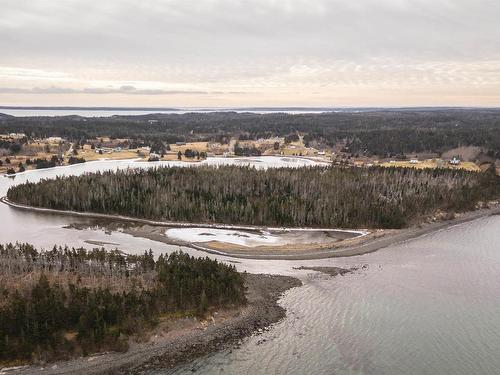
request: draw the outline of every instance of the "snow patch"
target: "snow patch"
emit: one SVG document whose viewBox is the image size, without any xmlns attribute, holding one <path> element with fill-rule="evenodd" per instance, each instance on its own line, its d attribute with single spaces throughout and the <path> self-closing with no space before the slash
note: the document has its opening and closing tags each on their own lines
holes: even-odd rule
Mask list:
<svg viewBox="0 0 500 375">
<path fill-rule="evenodd" d="M 250 247 L 264 245 L 283 245 L 290 242 L 278 235 L 274 235 L 268 232 L 248 232 L 235 230 L 215 229 L 199 228 L 172 228 L 165 231 L 166 236 L 173 239 L 193 243 L 199 243 L 213 241 L 219 241 L 221 242 Z"/>
</svg>

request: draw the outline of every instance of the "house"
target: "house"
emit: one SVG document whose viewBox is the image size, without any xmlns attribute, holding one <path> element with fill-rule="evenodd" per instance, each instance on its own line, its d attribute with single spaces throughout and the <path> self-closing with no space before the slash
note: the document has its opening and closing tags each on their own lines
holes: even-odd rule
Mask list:
<svg viewBox="0 0 500 375">
<path fill-rule="evenodd" d="M 150 153 L 149 156 L 148 161 L 159 161 L 161 157 L 159 154 L 154 153 Z"/>
<path fill-rule="evenodd" d="M 15 139 L 20 139 L 25 137 L 27 136 L 23 133 L 11 133 L 10 132 L 9 137 Z"/>
</svg>

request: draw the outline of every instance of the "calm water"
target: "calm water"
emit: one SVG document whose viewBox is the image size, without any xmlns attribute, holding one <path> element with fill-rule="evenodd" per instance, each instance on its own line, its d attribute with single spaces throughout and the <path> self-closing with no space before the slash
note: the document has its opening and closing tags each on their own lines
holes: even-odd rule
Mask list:
<svg viewBox="0 0 500 375">
<path fill-rule="evenodd" d="M 327 112 L 357 112 L 360 110 L 350 109 L 335 109 L 337 110 L 316 108 L 304 109 L 261 109 L 217 108 L 187 108 L 163 110 L 161 109 L 143 109 L 139 110 L 117 109 L 54 109 L 50 108 L 44 109 L 4 108 L 0 108 L 0 113 L 2 113 L 18 117 L 45 116 L 67 116 L 74 115 L 88 117 L 109 117 L 117 115 L 122 116 L 129 116 L 153 114 L 174 114 L 197 113 L 224 112 L 231 112 L 263 114 L 279 113 L 296 114 L 307 114 Z"/>
<path fill-rule="evenodd" d="M 368 269 L 346 276 L 333 279 L 316 274 L 305 277 L 305 286 L 288 292 L 280 303 L 288 310 L 287 318 L 263 335 L 252 337 L 239 349 L 216 354 L 166 373 L 184 374 L 194 370 L 203 374 L 433 374 L 499 374 L 500 364 L 500 215 L 463 225 L 371 254 L 342 260 L 329 260 L 320 262 L 338 265 L 368 264 Z"/>
<path fill-rule="evenodd" d="M 49 248 L 56 244 L 67 244 L 71 246 L 91 246 L 85 240 L 110 242 L 114 244 L 104 246 L 109 249 L 116 248 L 131 253 L 141 252 L 150 248 L 157 253 L 178 248 L 145 239 L 139 239 L 123 233 L 115 232 L 107 234 L 102 230 L 76 230 L 63 228 L 71 223 L 92 223 L 91 219 L 71 217 L 63 215 L 34 213 L 14 209 L 0 202 L 0 221 L 2 225 L 0 231 L 0 243 L 21 241 L 29 242 L 40 247 Z M 34 182 L 43 179 L 66 175 L 76 175 L 88 172 L 103 170 L 113 170 L 131 168 L 148 168 L 161 165 L 168 166 L 193 166 L 193 165 L 176 161 L 148 163 L 148 162 L 126 161 L 99 161 L 54 168 L 30 171 L 19 174 L 14 178 L 0 177 L 0 197 L 6 195 L 7 191 L 10 186 L 28 181 Z M 284 157 L 256 157 L 254 158 L 209 158 L 198 164 L 194 165 L 249 165 L 259 168 L 267 168 L 283 166 L 294 167 L 317 165 L 322 163 L 310 160 Z M 207 254 L 193 250 L 187 250 L 193 254 L 205 256 Z"/>
<path fill-rule="evenodd" d="M 498 374 L 500 369 L 500 216 L 494 216 L 458 226 L 370 254 L 351 258 L 307 261 L 263 261 L 243 260 L 236 266 L 241 270 L 295 275 L 304 281 L 304 286 L 288 291 L 280 303 L 288 310 L 287 317 L 268 332 L 245 340 L 241 348 L 214 354 L 173 370 L 161 372 L 179 374 L 196 372 L 203 374 L 488 374 Z M 0 242 L 22 240 L 45 246 L 60 243 L 83 246 L 86 239 L 114 242 L 121 249 L 132 252 L 152 248 L 157 252 L 172 251 L 175 247 L 114 232 L 109 235 L 100 230 L 79 231 L 61 228 L 70 223 L 83 220 L 57 215 L 39 215 L 15 210 L 0 204 L 0 219 L 2 223 Z M 24 174 L 13 180 L 0 177 L 0 195 L 4 194 L 9 185 L 28 179 L 48 178 L 61 173 L 79 173 L 88 170 L 128 167 L 131 162 L 102 162 Z M 319 273 L 293 270 L 296 266 L 307 265 L 353 266 L 367 264 L 368 268 L 349 275 L 332 279 Z M 188 250 L 195 255 L 206 254 Z"/>
</svg>

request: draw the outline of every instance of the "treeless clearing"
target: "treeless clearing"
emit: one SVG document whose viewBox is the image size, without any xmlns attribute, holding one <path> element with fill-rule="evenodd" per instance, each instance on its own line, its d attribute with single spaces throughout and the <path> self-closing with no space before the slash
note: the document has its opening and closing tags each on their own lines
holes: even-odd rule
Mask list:
<svg viewBox="0 0 500 375">
<path fill-rule="evenodd" d="M 292 156 L 294 155 L 299 156 L 297 155 L 304 156 L 313 156 L 318 154 L 318 150 L 317 150 L 313 148 L 307 148 L 303 146 L 296 146 L 290 145 L 292 146 L 286 146 L 280 151 L 286 156 Z"/>
<path fill-rule="evenodd" d="M 179 146 L 175 144 L 170 144 L 170 147 L 171 151 L 176 152 L 180 151 L 183 153 L 188 149 L 195 151 L 202 152 L 207 152 L 208 150 L 208 142 L 189 142 L 184 145 Z"/>
<path fill-rule="evenodd" d="M 146 158 L 150 153 L 138 149 L 128 149 L 120 151 L 113 151 L 109 153 L 105 151 L 101 154 L 91 149 L 85 149 L 81 150 L 77 150 L 78 154 L 76 157 L 82 157 L 87 161 L 91 161 L 103 159 L 120 160 L 127 159 Z"/>
<path fill-rule="evenodd" d="M 381 163 L 380 166 L 385 167 L 400 167 L 411 168 L 422 169 L 431 168 L 429 169 L 438 168 L 461 169 L 471 171 L 482 171 L 475 163 L 471 162 L 462 162 L 457 166 L 452 165 L 447 162 L 443 160 L 435 159 L 430 159 L 428 160 L 420 161 L 417 163 L 412 163 L 409 161 L 401 161 L 389 162 Z"/>
<path fill-rule="evenodd" d="M 0 174 L 6 173 L 7 170 L 11 168 L 17 172 L 19 169 L 19 164 L 22 163 L 25 169 L 28 170 L 35 169 L 35 165 L 27 165 L 26 160 L 44 159 L 49 160 L 54 156 L 57 156 L 57 154 L 43 152 L 39 152 L 35 154 L 26 155 L 22 154 L 11 155 L 1 159 L 3 164 L 0 168 Z M 5 160 L 6 158 L 10 159 L 10 163 L 6 163 Z"/>
</svg>

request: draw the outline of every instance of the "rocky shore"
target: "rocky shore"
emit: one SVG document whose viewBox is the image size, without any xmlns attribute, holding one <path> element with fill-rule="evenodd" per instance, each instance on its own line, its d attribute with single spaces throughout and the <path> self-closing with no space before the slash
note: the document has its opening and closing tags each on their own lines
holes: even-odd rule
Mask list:
<svg viewBox="0 0 500 375">
<path fill-rule="evenodd" d="M 277 302 L 285 291 L 302 285 L 301 281 L 293 277 L 270 275 L 245 274 L 245 284 L 247 288 L 247 297 L 248 303 L 245 307 L 238 309 L 214 312 L 211 317 L 203 321 L 197 321 L 192 318 L 182 318 L 159 325 L 146 342 L 131 344 L 130 349 L 124 353 L 108 353 L 40 366 L 26 366 L 10 371 L 6 369 L 0 369 L 0 373 L 18 374 L 145 374 L 155 369 L 170 368 L 198 357 L 226 348 L 239 345 L 241 340 L 257 332 L 261 332 L 284 317 L 286 312 Z"/>
<path fill-rule="evenodd" d="M 305 260 L 355 256 L 369 253 L 432 233 L 471 221 L 490 216 L 500 214 L 500 204 L 496 203 L 486 207 L 463 213 L 455 214 L 451 217 L 434 217 L 405 229 L 395 229 L 373 230 L 366 235 L 340 241 L 327 247 L 314 246 L 309 249 L 303 247 L 299 248 L 292 246 L 271 249 L 253 248 L 242 250 L 235 247 L 228 246 L 223 250 L 214 250 L 200 244 L 184 243 L 178 245 L 188 246 L 204 252 L 236 258 L 245 259 L 286 260 Z M 164 228 L 157 226 L 143 225 L 139 224 L 134 226 L 122 226 L 124 233 L 168 244 L 173 244 L 164 234 Z M 103 227 L 114 230 L 121 225 L 116 222 L 112 223 L 102 222 Z"/>
<path fill-rule="evenodd" d="M 302 266 L 298 267 L 294 267 L 293 269 L 298 270 L 306 270 L 320 272 L 324 274 L 328 275 L 332 277 L 341 276 L 354 272 L 360 269 L 360 268 L 365 269 L 369 266 L 365 265 L 361 266 L 348 268 L 332 267 L 321 267 L 323 266 L 308 267 Z"/>
</svg>

